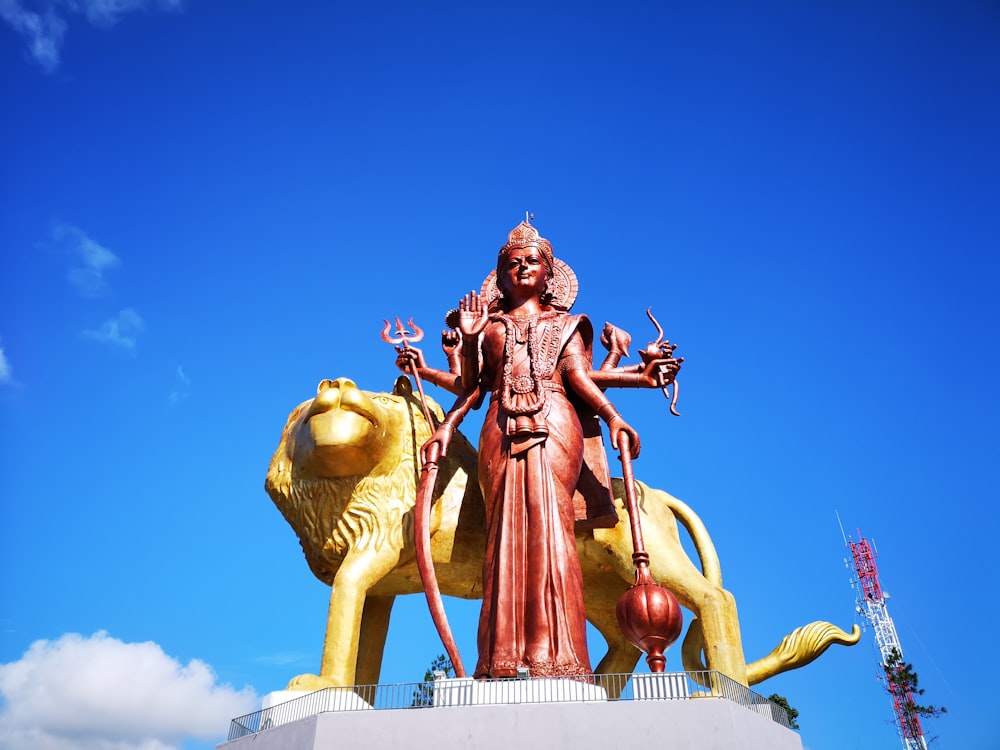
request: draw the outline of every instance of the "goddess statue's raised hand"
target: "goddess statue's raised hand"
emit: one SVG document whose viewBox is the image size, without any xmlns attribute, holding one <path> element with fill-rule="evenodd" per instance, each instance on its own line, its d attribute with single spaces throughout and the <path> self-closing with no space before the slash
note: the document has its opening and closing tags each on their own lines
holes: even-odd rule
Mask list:
<svg viewBox="0 0 1000 750">
<path fill-rule="evenodd" d="M 465 337 L 473 338 L 478 336 L 486 327 L 488 320 L 488 310 L 481 297 L 477 292 L 472 291 L 459 302 L 459 329 Z"/>
</svg>

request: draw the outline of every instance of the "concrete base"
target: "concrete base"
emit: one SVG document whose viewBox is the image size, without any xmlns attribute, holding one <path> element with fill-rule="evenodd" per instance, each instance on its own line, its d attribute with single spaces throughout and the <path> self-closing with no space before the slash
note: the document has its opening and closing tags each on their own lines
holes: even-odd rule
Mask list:
<svg viewBox="0 0 1000 750">
<path fill-rule="evenodd" d="M 668 747 L 672 750 L 803 750 L 799 736 L 757 712 L 724 699 L 709 697 L 684 700 L 642 700 L 634 701 L 455 706 L 412 709 L 343 711 L 322 713 L 268 729 L 218 746 L 219 750 L 342 750 L 346 747 L 363 746 L 369 750 L 439 750 L 444 747 L 459 747 L 480 750 L 509 750 L 513 747 L 576 750 L 585 747 L 604 749 L 634 747 Z"/>
</svg>

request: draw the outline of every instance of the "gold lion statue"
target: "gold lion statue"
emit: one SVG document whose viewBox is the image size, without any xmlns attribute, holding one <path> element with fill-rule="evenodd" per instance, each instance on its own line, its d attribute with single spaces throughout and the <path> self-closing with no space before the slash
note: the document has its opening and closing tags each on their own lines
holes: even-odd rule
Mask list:
<svg viewBox="0 0 1000 750">
<path fill-rule="evenodd" d="M 432 434 L 407 376 L 397 378 L 392 394 L 362 391 L 348 378 L 321 381 L 316 396 L 291 411 L 266 475 L 265 489 L 299 538 L 311 571 L 332 589 L 319 675 L 300 675 L 289 681 L 289 690 L 316 690 L 328 687 L 377 684 L 394 596 L 423 591 L 415 560 L 412 517 L 419 474 L 419 448 Z M 766 657 L 749 664 L 744 659 L 735 599 L 722 585 L 721 567 L 710 536 L 699 518 L 683 501 L 636 481 L 646 546 L 655 580 L 672 591 L 694 615 L 681 650 L 685 670 L 714 669 L 747 686 L 809 663 L 833 644 L 853 645 L 861 636 L 856 625 L 849 634 L 826 622 L 815 622 L 793 631 Z M 447 457 L 441 462 L 431 519 L 432 554 L 442 594 L 469 599 L 481 598 L 481 573 L 486 537 L 484 504 L 476 478 L 477 455 L 469 441 L 457 433 Z M 608 650 L 595 670 L 598 674 L 631 673 L 641 653 L 620 633 L 614 609 L 620 596 L 634 582 L 631 531 L 623 500 L 622 479 L 612 480 L 619 520 L 616 527 L 577 532 L 577 546 L 584 578 L 586 616 L 607 641 Z M 678 520 L 693 540 L 701 566 L 691 562 L 679 541 Z M 444 415 L 430 397 L 427 402 L 438 420 Z"/>
</svg>

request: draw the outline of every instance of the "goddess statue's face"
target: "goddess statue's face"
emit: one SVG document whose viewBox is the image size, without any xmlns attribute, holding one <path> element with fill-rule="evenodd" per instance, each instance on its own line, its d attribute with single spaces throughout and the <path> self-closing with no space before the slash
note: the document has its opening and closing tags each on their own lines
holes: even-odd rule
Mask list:
<svg viewBox="0 0 1000 750">
<path fill-rule="evenodd" d="M 507 254 L 505 263 L 502 267 L 502 273 L 501 277 L 504 291 L 511 296 L 522 299 L 540 296 L 546 289 L 548 272 L 544 259 L 536 247 L 514 248 Z"/>
</svg>

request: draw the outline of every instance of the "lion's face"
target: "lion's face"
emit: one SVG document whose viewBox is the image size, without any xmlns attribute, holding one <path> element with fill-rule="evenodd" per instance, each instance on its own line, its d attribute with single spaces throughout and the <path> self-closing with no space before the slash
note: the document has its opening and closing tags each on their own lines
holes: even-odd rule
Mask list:
<svg viewBox="0 0 1000 750">
<path fill-rule="evenodd" d="M 394 465 L 399 459 L 396 439 L 411 432 L 412 406 L 406 402 L 409 395 L 409 381 L 401 378 L 392 394 L 362 391 L 348 378 L 320 381 L 315 398 L 299 407 L 297 416 L 290 420 L 285 432 L 288 454 L 292 464 L 302 478 L 334 478 L 380 474 L 380 464 L 386 459 L 392 459 Z"/>
<path fill-rule="evenodd" d="M 416 450 L 431 435 L 408 378 L 398 377 L 392 394 L 362 391 L 348 378 L 321 381 L 314 398 L 299 405 L 290 415 L 268 470 L 264 488 L 299 537 L 314 575 L 331 584 L 343 557 L 350 548 L 390 544 L 402 548 L 407 533 L 403 519 L 414 504 L 417 477 Z M 441 420 L 440 407 L 428 399 L 430 407 Z"/>
</svg>

